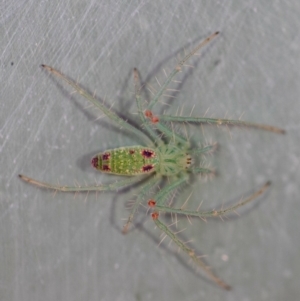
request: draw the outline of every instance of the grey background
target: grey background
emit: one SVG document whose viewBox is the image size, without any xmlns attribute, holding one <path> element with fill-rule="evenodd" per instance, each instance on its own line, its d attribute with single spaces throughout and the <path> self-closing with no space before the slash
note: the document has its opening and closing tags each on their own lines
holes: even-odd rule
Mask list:
<svg viewBox="0 0 300 301">
<path fill-rule="evenodd" d="M 0 300 L 225 300 L 296 300 L 300 293 L 299 223 L 299 78 L 300 66 L 299 1 L 224 1 L 182 1 L 178 0 L 130 1 L 35 1 L 14 0 L 0 2 L 0 56 L 1 72 L 0 107 Z M 131 68 L 138 67 L 143 77 L 157 87 L 155 77 L 164 78 L 162 69 L 171 70 L 182 51 L 218 29 L 222 34 L 202 51 L 202 56 L 191 62 L 195 67 L 188 75 L 169 111 L 173 113 L 184 104 L 183 112 L 189 115 L 194 105 L 193 116 L 202 116 L 209 107 L 209 116 L 229 116 L 246 120 L 280 126 L 288 130 L 285 136 L 255 130 L 235 129 L 192 128 L 194 141 L 217 141 L 221 147 L 209 160 L 218 171 L 218 176 L 210 181 L 198 180 L 177 198 L 183 201 L 192 190 L 191 205 L 203 201 L 203 209 L 231 203 L 259 188 L 266 180 L 272 180 L 271 189 L 252 205 L 239 211 L 240 215 L 225 220 L 193 221 L 192 225 L 183 219 L 179 228 L 188 228 L 184 233 L 187 239 L 194 239 L 193 245 L 207 260 L 218 274 L 234 287 L 232 292 L 226 292 L 187 269 L 187 257 L 178 257 L 164 248 L 158 248 L 159 235 L 150 218 L 141 213 L 142 227 L 134 229 L 125 237 L 120 230 L 127 215 L 126 204 L 137 191 L 133 190 L 118 194 L 114 193 L 79 195 L 56 193 L 36 188 L 20 181 L 16 175 L 23 173 L 44 181 L 72 184 L 75 180 L 81 183 L 107 182 L 111 179 L 98 174 L 90 168 L 89 161 L 92 154 L 107 148 L 140 143 L 131 136 L 120 133 L 105 120 L 95 121 L 100 114 L 86 109 L 87 101 L 69 93 L 73 91 L 51 77 L 38 66 L 43 63 L 56 67 L 108 102 L 115 110 L 135 119 Z"/>
</svg>

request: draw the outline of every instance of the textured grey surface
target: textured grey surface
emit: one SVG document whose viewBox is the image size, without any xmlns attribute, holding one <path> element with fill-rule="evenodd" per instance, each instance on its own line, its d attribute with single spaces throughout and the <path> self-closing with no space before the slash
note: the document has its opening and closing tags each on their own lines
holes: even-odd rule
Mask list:
<svg viewBox="0 0 300 301">
<path fill-rule="evenodd" d="M 296 300 L 300 293 L 299 224 L 299 157 L 300 68 L 299 1 L 266 1 L 182 1 L 178 0 L 130 1 L 53 1 L 49 2 L 12 0 L 0 4 L 0 53 L 1 75 L 0 106 L 0 300 L 127 300 Z M 115 109 L 126 113 L 135 112 L 131 69 L 137 66 L 145 80 L 150 78 L 156 88 L 155 77 L 163 78 L 162 68 L 169 69 L 174 65 L 179 51 L 215 31 L 220 29 L 221 35 L 202 52 L 192 73 L 188 76 L 170 109 L 171 113 L 184 103 L 184 112 L 189 114 L 195 104 L 193 116 L 201 116 L 209 107 L 209 113 L 221 117 L 228 115 L 237 118 L 244 112 L 243 119 L 277 125 L 288 130 L 285 136 L 253 130 L 233 129 L 230 136 L 228 130 L 204 128 L 205 139 L 220 142 L 219 151 L 210 159 L 219 172 L 218 177 L 207 183 L 200 181 L 194 184 L 191 202 L 196 203 L 203 199 L 203 208 L 211 208 L 223 203 L 231 202 L 256 189 L 267 180 L 272 180 L 273 186 L 262 198 L 241 212 L 241 217 L 227 220 L 194 221 L 185 233 L 188 238 L 193 237 L 195 246 L 208 260 L 220 276 L 233 286 L 233 291 L 225 292 L 191 272 L 182 261 L 157 245 L 159 233 L 148 218 L 143 225 L 144 229 L 135 229 L 125 237 L 119 232 L 127 213 L 125 205 L 135 191 L 129 191 L 123 194 L 80 195 L 56 194 L 27 185 L 19 180 L 17 174 L 23 173 L 45 181 L 72 184 L 74 180 L 93 183 L 95 178 L 108 180 L 90 169 L 89 159 L 92 154 L 106 148 L 136 143 L 133 137 L 120 134 L 104 120 L 94 122 L 95 116 L 85 109 L 87 103 L 78 96 L 70 97 L 70 91 L 40 69 L 39 64 L 45 63 L 60 69 L 111 104 L 113 99 Z M 194 139 L 203 139 L 203 133 L 193 127 Z"/>
</svg>

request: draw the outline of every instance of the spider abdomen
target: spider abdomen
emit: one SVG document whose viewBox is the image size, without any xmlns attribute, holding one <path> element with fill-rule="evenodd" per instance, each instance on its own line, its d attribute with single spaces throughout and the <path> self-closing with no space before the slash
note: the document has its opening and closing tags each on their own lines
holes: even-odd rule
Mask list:
<svg viewBox="0 0 300 301">
<path fill-rule="evenodd" d="M 114 149 L 108 150 L 102 153 L 99 153 L 92 158 L 91 163 L 94 168 L 103 172 L 108 173 L 131 176 L 135 175 L 139 175 L 156 171 L 156 168 L 159 163 L 159 158 L 157 154 L 154 149 L 148 148 L 141 146 L 133 146 L 129 147 L 122 147 Z"/>
</svg>

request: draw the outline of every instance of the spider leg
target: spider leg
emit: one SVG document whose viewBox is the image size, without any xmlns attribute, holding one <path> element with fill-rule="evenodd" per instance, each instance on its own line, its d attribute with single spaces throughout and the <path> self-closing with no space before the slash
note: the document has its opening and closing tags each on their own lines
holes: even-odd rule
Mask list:
<svg viewBox="0 0 300 301">
<path fill-rule="evenodd" d="M 185 174 L 181 174 L 177 179 L 171 180 L 171 182 L 160 190 L 155 196 L 154 199 L 152 199 L 148 201 L 148 205 L 151 204 L 150 206 L 152 207 L 159 208 L 166 208 L 166 210 L 170 209 L 170 207 L 168 206 L 164 206 L 166 200 L 168 196 L 173 190 L 178 188 L 182 184 L 187 182 L 189 178 L 189 174 L 187 173 Z M 197 168 L 196 170 L 195 168 L 195 173 L 212 173 L 213 171 L 209 169 L 203 168 Z"/>
<path fill-rule="evenodd" d="M 151 111 L 154 106 L 165 91 L 170 83 L 178 72 L 180 72 L 185 62 L 197 52 L 201 48 L 211 41 L 215 37 L 220 33 L 216 32 L 207 38 L 195 48 L 179 62 L 167 78 L 159 90 L 153 98 L 149 104 L 146 111 L 150 118 L 146 119 L 141 105 L 141 100 L 137 98 L 137 102 L 139 110 L 140 117 L 146 128 L 148 132 L 152 135 L 153 130 L 151 126 L 155 125 L 157 129 L 169 138 L 175 141 L 183 144 L 187 144 L 186 139 L 172 131 L 170 129 L 160 122 L 161 118 L 157 118 L 157 116 L 153 116 Z M 137 90 L 136 91 L 136 95 L 138 95 Z"/>
<path fill-rule="evenodd" d="M 130 124 L 97 100 L 95 97 L 82 88 L 74 81 L 65 76 L 64 74 L 57 70 L 49 66 L 45 65 L 41 65 L 42 67 L 54 75 L 60 78 L 74 88 L 77 92 L 88 100 L 108 117 L 121 127 L 127 130 L 149 144 L 153 144 L 152 142 L 147 135 L 141 131 Z"/>
<path fill-rule="evenodd" d="M 121 189 L 139 182 L 141 181 L 141 177 L 133 177 L 127 178 L 123 180 L 117 181 L 113 183 L 107 184 L 102 184 L 91 186 L 64 186 L 46 183 L 34 179 L 20 174 L 19 177 L 24 181 L 37 186 L 58 191 L 67 192 L 74 192 L 95 191 L 113 191 Z"/>
<path fill-rule="evenodd" d="M 173 140 L 174 142 L 178 142 L 184 145 L 187 145 L 187 140 L 178 134 L 168 128 L 167 126 L 160 122 L 160 120 L 158 117 L 157 122 L 154 123 L 155 127 L 167 137 L 172 141 Z"/>
<path fill-rule="evenodd" d="M 194 174 L 207 174 L 214 175 L 215 173 L 215 171 L 211 169 L 199 167 L 194 167 L 196 168 L 190 168 L 191 172 Z"/>
<path fill-rule="evenodd" d="M 135 68 L 134 67 L 133 74 L 134 78 L 135 94 L 136 102 L 138 110 L 138 113 L 142 123 L 149 134 L 152 138 L 153 140 L 159 142 L 156 144 L 163 144 L 163 142 L 161 139 L 161 138 L 157 132 L 149 125 L 150 121 L 145 117 L 143 108 L 142 103 L 141 96 L 140 91 L 141 93 L 140 78 L 139 73 L 137 69 Z"/>
<path fill-rule="evenodd" d="M 181 184 L 186 183 L 189 177 L 188 178 L 188 174 L 184 175 L 182 175 L 177 178 L 179 179 L 173 180 L 171 178 L 171 182 L 160 190 L 156 195 L 153 201 L 155 202 L 154 204 L 162 206 L 165 202 L 167 198 L 171 191 L 178 188 Z M 153 205 L 152 207 L 154 207 Z M 149 204 L 149 201 L 148 202 Z"/>
<path fill-rule="evenodd" d="M 239 126 L 250 127 L 254 128 L 268 131 L 280 134 L 284 134 L 285 130 L 272 126 L 247 122 L 239 120 L 222 119 L 206 118 L 191 117 L 166 115 L 162 115 L 158 117 L 160 120 L 168 122 L 179 122 L 190 123 L 209 124 L 222 125 L 235 126 Z"/>
<path fill-rule="evenodd" d="M 200 267 L 206 272 L 209 277 L 221 287 L 227 290 L 231 290 L 231 287 L 217 276 L 213 273 L 209 266 L 208 266 L 196 255 L 194 250 L 190 248 L 183 242 L 179 239 L 173 231 L 158 219 L 160 212 L 172 213 L 185 215 L 190 216 L 206 217 L 210 217 L 221 216 L 229 212 L 235 211 L 238 208 L 248 203 L 256 198 L 262 194 L 269 186 L 271 182 L 267 182 L 262 188 L 253 194 L 243 201 L 233 206 L 217 211 L 215 210 L 203 212 L 187 210 L 168 207 L 162 205 L 167 196 L 167 191 L 161 194 L 160 198 L 160 202 L 154 203 L 154 211 L 152 214 L 152 218 L 156 226 L 175 242 L 179 247 L 185 253 Z M 179 185 L 179 181 L 175 182 Z"/>
<path fill-rule="evenodd" d="M 221 210 L 217 210 L 203 211 L 205 212 L 198 211 L 186 210 L 178 208 L 172 208 L 164 206 L 158 205 L 154 208 L 158 211 L 178 214 L 180 214 L 188 216 L 194 216 L 202 218 L 211 217 L 223 216 L 227 213 L 233 212 L 240 207 L 245 205 L 258 197 L 265 192 L 265 190 L 269 187 L 271 183 L 267 182 L 257 191 L 244 200 L 238 203 L 237 204 Z"/>
<path fill-rule="evenodd" d="M 191 57 L 201 48 L 207 44 L 220 33 L 216 32 L 214 33 L 208 37 L 201 43 L 196 47 L 187 55 L 179 62 L 167 78 L 159 90 L 151 101 L 148 106 L 148 110 L 151 110 L 153 107 L 157 102 L 161 96 L 165 91 L 167 87 L 177 73 L 180 72 L 185 62 Z"/>
<path fill-rule="evenodd" d="M 190 248 L 179 239 L 173 231 L 158 219 L 159 215 L 158 211 L 168 212 L 168 209 L 173 209 L 163 205 L 165 202 L 170 192 L 175 189 L 179 187 L 182 183 L 186 182 L 188 178 L 188 174 L 179 177 L 176 181 L 171 182 L 170 184 L 166 186 L 155 196 L 155 200 L 149 200 L 148 205 L 153 208 L 154 208 L 154 212 L 152 214 L 152 218 L 157 227 L 173 240 L 179 247 L 183 251 L 201 268 L 204 269 L 208 276 L 221 287 L 229 291 L 232 288 L 222 280 L 211 271 L 210 267 L 205 264 L 195 253 L 193 249 Z M 162 210 L 160 209 L 165 208 Z"/>
<path fill-rule="evenodd" d="M 185 144 L 186 144 L 186 139 L 185 139 L 172 131 L 169 130 L 166 126 L 162 124 L 157 120 L 153 121 L 155 118 L 155 116 L 153 120 L 152 112 L 148 110 L 148 112 L 146 109 L 147 114 L 145 114 L 143 109 L 141 97 L 140 91 L 141 93 L 140 79 L 138 70 L 135 67 L 133 71 L 134 75 L 135 93 L 137 108 L 138 106 L 138 113 L 143 125 L 150 135 L 154 140 L 155 141 L 157 141 L 157 144 L 163 144 L 163 142 L 159 134 L 153 129 L 155 124 L 155 128 L 162 132 L 166 136 L 175 141 Z M 145 115 L 149 114 L 152 116 L 147 116 Z"/>
<path fill-rule="evenodd" d="M 232 288 L 212 272 L 211 268 L 204 263 L 195 253 L 193 249 L 190 248 L 185 244 L 171 231 L 169 227 L 168 227 L 158 219 L 159 214 L 157 213 L 159 212 L 153 212 L 152 215 L 153 220 L 156 226 L 168 236 L 169 236 L 174 243 L 185 253 L 200 267 L 206 272 L 210 279 L 211 279 L 221 287 L 224 289 L 229 290 Z"/>
<path fill-rule="evenodd" d="M 125 234 L 128 232 L 128 229 L 133 220 L 135 214 L 139 206 L 147 193 L 155 184 L 159 182 L 161 178 L 157 176 L 154 176 L 154 177 L 142 186 L 134 203 L 131 209 L 131 211 L 127 221 L 123 228 L 122 233 Z"/>
<path fill-rule="evenodd" d="M 206 153 L 210 153 L 214 151 L 217 147 L 217 143 L 212 143 L 214 144 L 206 145 L 205 147 L 193 149 L 188 152 L 193 155 L 197 155 Z"/>
</svg>

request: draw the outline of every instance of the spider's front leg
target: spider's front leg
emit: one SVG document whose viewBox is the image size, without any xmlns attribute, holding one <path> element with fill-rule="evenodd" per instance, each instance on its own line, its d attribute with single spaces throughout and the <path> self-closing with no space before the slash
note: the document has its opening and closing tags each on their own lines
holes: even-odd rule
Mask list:
<svg viewBox="0 0 300 301">
<path fill-rule="evenodd" d="M 157 129 L 167 137 L 174 140 L 174 142 L 178 142 L 184 144 L 187 142 L 185 138 L 181 136 L 167 128 L 164 124 L 160 122 L 160 118 L 159 118 L 153 114 L 152 110 L 155 105 L 167 89 L 167 88 L 176 75 L 176 74 L 180 72 L 185 63 L 203 47 L 207 44 L 219 34 L 218 31 L 209 36 L 196 47 L 179 62 L 168 76 L 157 92 L 151 100 L 147 107 L 145 111 L 143 108 L 140 92 L 141 92 L 141 88 L 139 76 L 137 69 L 134 69 L 134 75 L 135 89 L 136 101 L 140 118 L 145 128 L 152 138 L 156 141 L 161 141 L 160 136 L 155 132 L 154 127 Z"/>
</svg>

